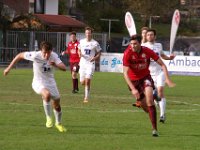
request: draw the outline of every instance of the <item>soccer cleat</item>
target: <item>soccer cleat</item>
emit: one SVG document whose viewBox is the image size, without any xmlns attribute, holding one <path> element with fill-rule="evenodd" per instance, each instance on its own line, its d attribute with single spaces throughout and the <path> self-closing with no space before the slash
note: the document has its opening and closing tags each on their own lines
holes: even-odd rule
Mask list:
<svg viewBox="0 0 200 150">
<path fill-rule="evenodd" d="M 51 117 L 47 117 L 46 120 L 46 127 L 49 128 L 53 127 L 53 122 Z"/>
<path fill-rule="evenodd" d="M 159 136 L 157 130 L 154 129 L 152 132 L 152 136 L 157 137 Z"/>
<path fill-rule="evenodd" d="M 58 130 L 60 132 L 66 132 L 67 130 L 60 122 L 59 124 L 55 124 L 55 126 Z"/>
<path fill-rule="evenodd" d="M 84 98 L 83 103 L 88 103 L 88 99 L 86 98 Z"/>
<path fill-rule="evenodd" d="M 78 91 L 74 90 L 72 90 L 73 95 L 74 94 L 78 93 Z"/>
<path fill-rule="evenodd" d="M 166 119 L 165 115 L 164 115 L 160 117 L 160 122 L 164 123 Z"/>
<path fill-rule="evenodd" d="M 83 103 L 88 103 L 88 100 L 86 99 L 84 99 Z"/>
<path fill-rule="evenodd" d="M 141 101 L 137 101 L 133 104 L 131 105 L 139 108 L 141 108 Z"/>
</svg>

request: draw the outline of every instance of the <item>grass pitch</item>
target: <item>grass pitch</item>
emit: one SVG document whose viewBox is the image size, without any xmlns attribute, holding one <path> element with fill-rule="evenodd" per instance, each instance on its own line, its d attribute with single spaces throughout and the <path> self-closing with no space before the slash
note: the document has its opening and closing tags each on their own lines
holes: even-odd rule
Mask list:
<svg viewBox="0 0 200 150">
<path fill-rule="evenodd" d="M 95 72 L 92 82 L 91 95 L 91 101 L 87 104 L 83 104 L 84 90 L 80 85 L 80 92 L 77 94 L 71 94 L 71 81 L 70 72 L 64 72 L 56 71 L 56 76 L 57 84 L 61 94 L 61 99 L 63 114 L 63 123 L 68 130 L 66 133 L 60 133 L 54 128 L 50 129 L 46 129 L 45 124 L 45 118 L 40 95 L 35 94 L 31 87 L 32 77 L 32 69 L 13 69 L 7 77 L 3 77 L 1 68 L 0 85 L 0 150 L 60 150 L 150 150 L 200 150 L 200 94 L 199 89 L 200 77 L 172 76 L 173 81 L 178 85 L 174 88 L 170 88 L 166 87 L 165 92 L 167 100 L 167 120 L 165 124 L 158 123 L 158 127 L 160 136 L 157 138 L 151 136 L 151 126 L 148 115 L 141 110 L 130 106 L 135 101 L 128 90 L 122 75 L 117 73 L 107 73 Z M 157 112 L 159 117 L 159 110 Z"/>
</svg>

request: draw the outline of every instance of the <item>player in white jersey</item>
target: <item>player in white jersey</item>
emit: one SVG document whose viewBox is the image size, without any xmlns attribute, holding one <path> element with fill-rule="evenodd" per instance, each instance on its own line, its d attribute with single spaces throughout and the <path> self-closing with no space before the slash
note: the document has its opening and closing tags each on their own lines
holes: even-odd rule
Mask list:
<svg viewBox="0 0 200 150">
<path fill-rule="evenodd" d="M 158 96 L 160 100 L 158 102 L 160 109 L 160 122 L 164 123 L 166 118 L 166 112 L 165 114 L 166 108 L 166 99 L 164 95 L 165 77 L 161 67 L 154 61 L 152 60 L 149 67 L 150 72 L 155 84 L 157 92 L 158 92 Z M 168 56 L 164 54 L 163 50 L 162 45 L 161 43 L 157 43 L 155 42 L 156 36 L 156 30 L 152 29 L 148 29 L 146 33 L 146 38 L 147 42 L 141 45 L 147 47 L 151 49 L 158 55 L 163 59 L 167 60 L 171 60 L 174 59 L 175 55 L 173 55 L 173 54 L 168 57 Z"/>
<path fill-rule="evenodd" d="M 52 51 L 52 45 L 48 42 L 41 42 L 40 47 L 41 51 L 24 52 L 20 53 L 14 58 L 10 64 L 4 71 L 4 75 L 6 76 L 14 65 L 19 61 L 24 59 L 27 60 L 33 61 L 33 72 L 34 74 L 32 83 L 32 87 L 34 91 L 42 96 L 44 109 L 46 117 L 46 127 L 50 129 L 53 125 L 53 121 L 51 115 L 51 105 L 50 101 L 52 98 L 53 102 L 52 100 L 53 109 L 55 117 L 55 126 L 60 132 L 64 132 L 66 131 L 65 127 L 61 124 L 61 117 L 62 115 L 60 103 L 60 97 L 54 77 L 54 73 L 53 68 L 55 67 L 63 71 L 66 71 L 66 67 L 62 62 L 58 56 L 57 54 Z"/>
<path fill-rule="evenodd" d="M 141 42 L 142 44 L 146 42 L 146 33 L 149 28 L 147 27 L 142 27 L 141 30 L 141 35 L 142 39 Z"/>
<path fill-rule="evenodd" d="M 93 39 L 92 38 L 92 33 L 93 29 L 89 27 L 86 27 L 85 30 L 85 34 L 86 38 L 80 40 L 80 44 L 78 45 L 79 53 L 81 59 L 80 60 L 80 70 L 79 68 L 80 80 L 81 84 L 85 86 L 85 94 L 84 101 L 82 102 L 86 103 L 88 102 L 90 91 L 91 79 L 95 69 L 95 61 L 99 58 L 101 54 L 101 50 L 102 50 L 98 42 Z"/>
</svg>

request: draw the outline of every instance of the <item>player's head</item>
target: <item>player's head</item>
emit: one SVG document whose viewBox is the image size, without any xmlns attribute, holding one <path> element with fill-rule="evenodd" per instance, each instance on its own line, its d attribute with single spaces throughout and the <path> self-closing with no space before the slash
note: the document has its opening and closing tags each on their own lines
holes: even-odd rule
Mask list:
<svg viewBox="0 0 200 150">
<path fill-rule="evenodd" d="M 146 38 L 148 42 L 154 42 L 156 38 L 156 30 L 154 29 L 148 29 L 146 34 Z"/>
<path fill-rule="evenodd" d="M 76 32 L 74 31 L 73 30 L 70 34 L 70 39 L 72 42 L 76 41 Z"/>
<path fill-rule="evenodd" d="M 146 33 L 149 28 L 147 27 L 142 27 L 141 30 L 142 42 L 146 42 Z"/>
<path fill-rule="evenodd" d="M 91 40 L 92 39 L 92 35 L 93 29 L 90 27 L 86 27 L 85 30 L 85 35 L 87 40 Z"/>
<path fill-rule="evenodd" d="M 139 35 L 133 35 L 130 40 L 130 44 L 129 44 L 134 52 L 139 52 L 141 49 L 141 36 Z"/>
<path fill-rule="evenodd" d="M 52 51 L 52 44 L 46 41 L 42 41 L 40 44 L 40 49 L 42 53 L 42 57 L 47 60 L 48 60 Z"/>
<path fill-rule="evenodd" d="M 142 27 L 141 30 L 141 35 L 143 38 L 143 34 L 144 36 L 149 28 L 147 27 Z"/>
</svg>

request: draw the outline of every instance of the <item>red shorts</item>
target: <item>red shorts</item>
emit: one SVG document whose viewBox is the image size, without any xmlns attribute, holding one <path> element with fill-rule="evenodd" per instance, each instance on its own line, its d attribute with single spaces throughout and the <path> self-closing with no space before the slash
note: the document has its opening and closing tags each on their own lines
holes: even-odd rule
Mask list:
<svg viewBox="0 0 200 150">
<path fill-rule="evenodd" d="M 134 86 L 138 91 L 140 94 L 140 99 L 137 100 L 141 100 L 145 97 L 144 92 L 145 88 L 148 87 L 152 87 L 154 89 L 155 88 L 153 79 L 152 79 L 150 75 L 147 76 L 139 80 L 131 81 Z M 130 87 L 129 89 L 131 90 Z"/>
<path fill-rule="evenodd" d="M 78 72 L 79 70 L 79 62 L 70 62 L 70 67 L 71 73 L 73 71 L 74 72 Z"/>
</svg>

